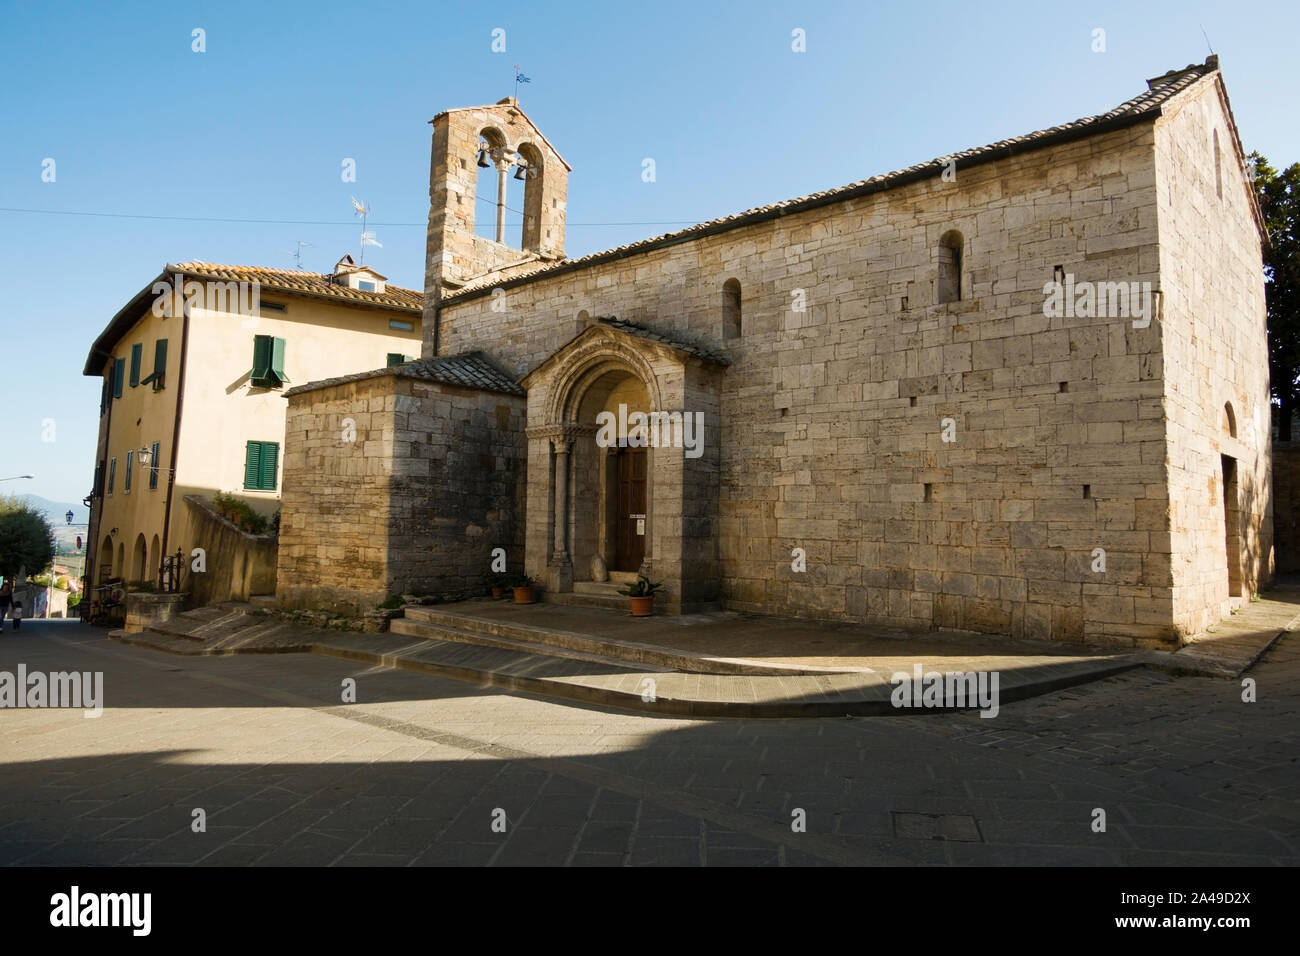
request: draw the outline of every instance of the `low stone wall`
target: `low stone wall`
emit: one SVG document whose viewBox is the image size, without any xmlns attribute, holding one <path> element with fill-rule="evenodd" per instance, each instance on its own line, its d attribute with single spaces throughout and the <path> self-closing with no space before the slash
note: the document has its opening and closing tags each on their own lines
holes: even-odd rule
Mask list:
<svg viewBox="0 0 1300 956">
<path fill-rule="evenodd" d="M 246 600 L 253 594 L 268 594 L 275 590 L 278 547 L 276 536 L 270 534 L 254 535 L 245 532 L 217 512 L 211 503 L 201 496 L 186 494 L 185 499 L 189 516 L 191 533 L 184 556 L 188 564 L 180 580 L 190 594 L 195 607 L 230 600 Z M 205 571 L 193 571 L 192 548 L 202 548 L 205 552 Z"/>
<path fill-rule="evenodd" d="M 126 595 L 124 629 L 128 633 L 138 633 L 152 626 L 169 620 L 185 609 L 186 603 L 190 595 L 183 593 L 130 592 Z"/>
</svg>

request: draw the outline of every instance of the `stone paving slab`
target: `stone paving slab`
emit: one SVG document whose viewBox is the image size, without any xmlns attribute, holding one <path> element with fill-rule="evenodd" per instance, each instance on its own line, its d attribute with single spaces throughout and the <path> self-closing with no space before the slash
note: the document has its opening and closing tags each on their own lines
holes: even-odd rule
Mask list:
<svg viewBox="0 0 1300 956">
<path fill-rule="evenodd" d="M 1174 653 L 1151 651 L 1143 655 L 1145 664 L 1173 672 L 1232 678 L 1240 677 L 1285 633 L 1300 629 L 1300 582 L 1290 578 L 1279 580 L 1278 585 L 1218 624 L 1193 638 Z"/>
</svg>

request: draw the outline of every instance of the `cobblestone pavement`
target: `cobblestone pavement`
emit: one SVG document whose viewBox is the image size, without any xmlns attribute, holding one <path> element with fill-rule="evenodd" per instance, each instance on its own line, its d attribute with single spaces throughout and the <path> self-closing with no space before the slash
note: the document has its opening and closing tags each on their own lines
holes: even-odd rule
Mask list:
<svg viewBox="0 0 1300 956">
<path fill-rule="evenodd" d="M 1300 840 L 1297 704 L 1300 699 L 1300 656 L 1295 635 L 1286 635 L 1252 670 L 1258 701 L 1243 703 L 1241 682 L 1140 671 L 1003 707 L 994 720 L 973 714 L 851 719 L 702 721 L 607 712 L 314 655 L 180 658 L 104 640 L 104 632 L 72 622 L 30 622 L 0 635 L 0 671 L 103 671 L 105 712 L 90 720 L 79 710 L 0 710 L 0 864 L 576 865 L 1031 864 L 1296 864 Z M 357 703 L 341 703 L 343 681 L 355 678 Z M 207 832 L 193 832 L 192 819 L 202 809 Z M 1105 812 L 1106 832 L 1093 832 L 1097 809 Z"/>
</svg>

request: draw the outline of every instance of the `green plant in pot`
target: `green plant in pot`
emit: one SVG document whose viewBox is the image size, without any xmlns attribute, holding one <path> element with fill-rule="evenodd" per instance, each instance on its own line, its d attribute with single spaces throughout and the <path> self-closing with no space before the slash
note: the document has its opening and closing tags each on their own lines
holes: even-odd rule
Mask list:
<svg viewBox="0 0 1300 956">
<path fill-rule="evenodd" d="M 653 582 L 644 576 L 638 576 L 637 580 L 620 589 L 618 593 L 629 596 L 632 616 L 640 617 L 653 615 L 654 595 L 663 588 L 662 583 Z"/>
</svg>

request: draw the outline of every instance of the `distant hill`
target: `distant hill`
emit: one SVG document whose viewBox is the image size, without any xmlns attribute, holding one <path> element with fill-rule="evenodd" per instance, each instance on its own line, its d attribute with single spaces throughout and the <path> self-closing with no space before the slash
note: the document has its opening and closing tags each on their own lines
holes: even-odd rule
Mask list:
<svg viewBox="0 0 1300 956">
<path fill-rule="evenodd" d="M 53 501 L 34 494 L 15 494 L 15 498 L 26 502 L 33 507 L 46 513 L 47 517 L 53 525 L 67 527 L 66 512 L 72 510 L 74 515 L 73 524 L 86 525 L 89 520 L 89 509 L 81 503 L 63 502 Z"/>
</svg>

